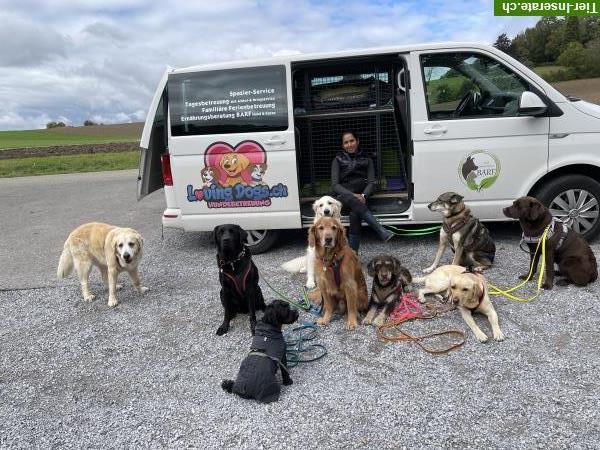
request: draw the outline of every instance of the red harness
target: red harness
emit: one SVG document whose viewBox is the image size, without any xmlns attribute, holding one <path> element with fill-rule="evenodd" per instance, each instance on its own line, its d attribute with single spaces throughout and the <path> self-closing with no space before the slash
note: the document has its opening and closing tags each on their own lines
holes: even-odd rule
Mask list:
<svg viewBox="0 0 600 450">
<path fill-rule="evenodd" d="M 341 261 L 334 260 L 337 254 L 334 254 L 333 258 L 329 266 L 324 258 L 321 258 L 324 270 L 325 272 L 329 268 L 331 268 L 337 288 L 340 288 L 341 284 L 341 271 L 343 266 L 346 259 L 345 254 Z"/>
<path fill-rule="evenodd" d="M 252 268 L 252 264 L 248 264 L 247 267 L 243 273 L 239 275 L 233 275 L 226 272 L 222 269 L 222 273 L 226 276 L 232 281 L 235 288 L 240 297 L 243 297 L 246 290 L 246 285 L 248 276 Z"/>
</svg>

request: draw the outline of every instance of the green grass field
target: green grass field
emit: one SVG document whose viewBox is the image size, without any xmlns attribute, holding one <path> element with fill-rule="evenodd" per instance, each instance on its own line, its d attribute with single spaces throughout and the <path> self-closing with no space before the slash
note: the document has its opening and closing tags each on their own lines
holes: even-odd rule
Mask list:
<svg viewBox="0 0 600 450">
<path fill-rule="evenodd" d="M 86 154 L 43 157 L 34 157 L 18 159 L 12 159 L 0 160 L 0 177 L 14 177 L 36 175 L 46 175 L 66 173 L 91 172 L 130 169 L 137 168 L 139 160 L 140 153 L 136 151 L 131 152 Z"/>
<path fill-rule="evenodd" d="M 14 131 L 0 131 L 0 149 L 15 148 L 38 147 L 58 146 L 88 144 L 97 144 L 139 141 L 143 124 L 139 123 L 133 124 L 126 124 L 80 127 L 65 127 L 49 129 Z"/>
</svg>

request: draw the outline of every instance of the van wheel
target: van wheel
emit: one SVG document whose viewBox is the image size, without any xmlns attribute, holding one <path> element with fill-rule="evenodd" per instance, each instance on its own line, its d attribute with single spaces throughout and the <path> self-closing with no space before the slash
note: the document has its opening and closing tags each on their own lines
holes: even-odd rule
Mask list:
<svg viewBox="0 0 600 450">
<path fill-rule="evenodd" d="M 567 175 L 555 179 L 543 186 L 536 196 L 543 204 L 549 208 L 552 215 L 557 218 L 566 222 L 572 229 L 580 234 L 589 241 L 597 237 L 600 233 L 600 183 L 590 177 L 582 175 Z"/>
<path fill-rule="evenodd" d="M 248 234 L 247 240 L 246 242 L 251 251 L 252 254 L 259 254 L 265 252 L 271 248 L 275 243 L 278 237 L 278 230 L 247 230 Z"/>
</svg>

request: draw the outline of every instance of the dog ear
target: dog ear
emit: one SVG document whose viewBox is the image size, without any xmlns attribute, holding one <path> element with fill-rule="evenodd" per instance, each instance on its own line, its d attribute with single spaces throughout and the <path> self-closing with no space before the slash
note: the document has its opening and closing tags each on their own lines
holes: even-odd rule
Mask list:
<svg viewBox="0 0 600 450">
<path fill-rule="evenodd" d="M 538 220 L 540 218 L 544 215 L 545 211 L 546 208 L 540 203 L 536 201 L 532 203 L 531 207 L 529 208 L 528 215 L 529 220 L 534 221 Z"/>
<path fill-rule="evenodd" d="M 317 209 L 318 211 L 319 205 L 318 200 L 317 200 L 313 202 L 312 208 L 314 213 L 317 214 Z"/>
<path fill-rule="evenodd" d="M 238 225 L 236 225 L 238 231 L 238 235 L 240 240 L 240 244 L 241 246 L 246 245 L 247 240 L 248 236 L 248 232 Z"/>
<path fill-rule="evenodd" d="M 218 237 L 217 237 L 219 229 L 220 229 L 221 225 L 217 225 L 219 226 L 215 226 L 213 230 L 213 237 L 215 244 L 217 247 L 218 249 L 219 244 Z"/>
<path fill-rule="evenodd" d="M 340 222 L 336 220 L 337 231 L 336 240 L 336 246 L 339 250 L 347 246 L 348 244 L 345 228 L 342 226 Z"/>
<path fill-rule="evenodd" d="M 265 309 L 261 320 L 265 323 L 271 324 L 273 325 L 277 325 L 277 309 L 276 304 L 272 303 L 267 305 Z"/>
<path fill-rule="evenodd" d="M 372 258 L 367 265 L 367 272 L 370 277 L 374 278 L 376 274 L 375 265 L 376 262 L 378 258 Z"/>
<path fill-rule="evenodd" d="M 318 240 L 316 228 L 316 223 L 309 228 L 308 237 L 308 242 L 310 247 L 315 248 Z"/>
<path fill-rule="evenodd" d="M 241 154 L 238 155 L 240 166 L 243 169 L 247 169 L 250 164 L 250 160 L 245 155 Z"/>
<path fill-rule="evenodd" d="M 338 218 L 339 218 L 341 214 L 341 210 L 342 206 L 341 202 L 335 199 L 333 199 L 333 206 L 334 212 L 333 217 Z"/>
<path fill-rule="evenodd" d="M 450 202 L 454 204 L 459 203 L 463 200 L 464 197 L 456 193 L 454 193 L 451 198 L 450 201 Z"/>
<path fill-rule="evenodd" d="M 401 265 L 399 271 L 398 275 L 401 280 L 403 285 L 406 286 L 410 285 L 412 282 L 412 276 L 409 270 L 402 266 Z"/>
</svg>

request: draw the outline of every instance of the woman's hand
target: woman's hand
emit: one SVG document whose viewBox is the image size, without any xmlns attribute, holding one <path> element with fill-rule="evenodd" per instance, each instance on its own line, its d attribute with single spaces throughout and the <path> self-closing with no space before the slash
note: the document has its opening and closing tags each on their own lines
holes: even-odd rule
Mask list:
<svg viewBox="0 0 600 450">
<path fill-rule="evenodd" d="M 362 204 L 366 204 L 366 200 L 364 194 L 360 194 L 354 193 L 354 195 Z"/>
</svg>

